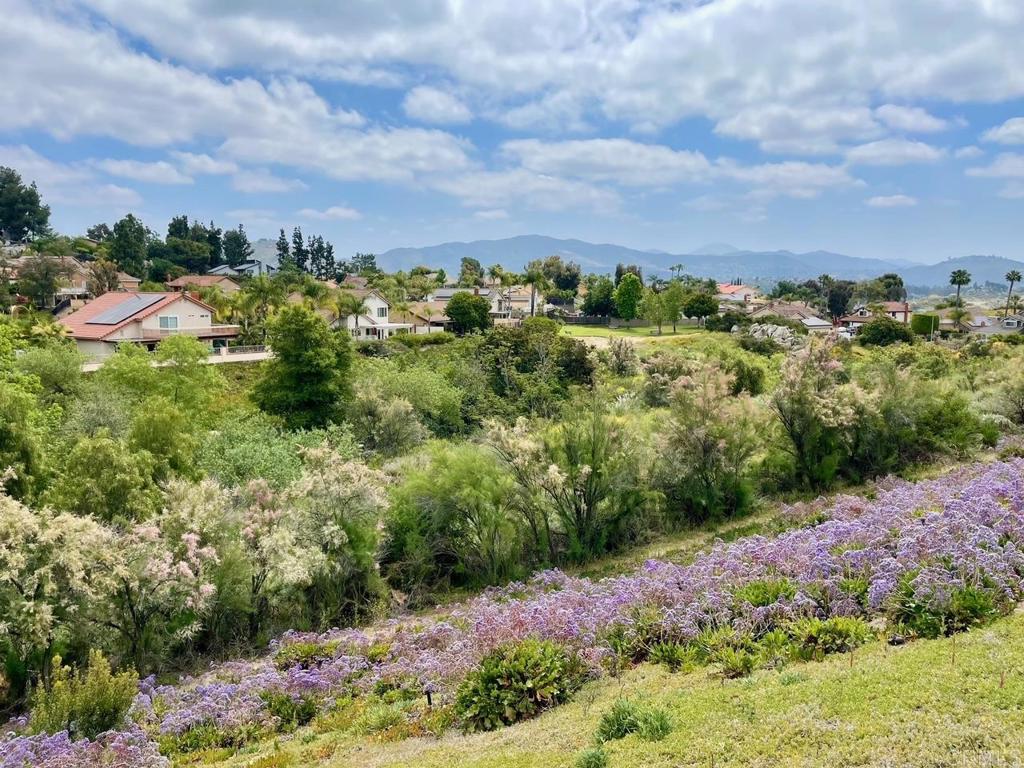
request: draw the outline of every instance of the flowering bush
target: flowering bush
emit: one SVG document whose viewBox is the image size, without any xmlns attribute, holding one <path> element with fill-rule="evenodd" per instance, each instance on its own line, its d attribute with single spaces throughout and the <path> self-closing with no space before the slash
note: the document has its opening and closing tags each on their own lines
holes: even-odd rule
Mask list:
<svg viewBox="0 0 1024 768">
<path fill-rule="evenodd" d="M 429 692 L 442 705 L 453 700 L 456 689 L 493 651 L 527 641 L 550 642 L 579 658 L 589 674 L 598 675 L 619 659 L 617 648 L 645 649 L 669 642 L 693 650 L 671 653 L 687 665 L 696 655 L 722 666 L 722 674 L 740 674 L 785 656 L 787 643 L 799 643 L 807 656 L 850 648 L 865 639 L 864 620 L 888 618 L 890 631 L 904 636 L 949 634 L 1007 612 L 1024 596 L 1024 460 L 967 467 L 934 480 L 914 484 L 889 480 L 878 483 L 872 499 L 841 495 L 828 507 L 818 504 L 791 509 L 791 518 L 805 523 L 775 538 L 755 536 L 715 547 L 686 566 L 651 560 L 633 574 L 593 581 L 545 570 L 526 582 L 491 590 L 435 616 L 379 623 L 367 630 L 334 630 L 319 635 L 291 633 L 273 645 L 274 654 L 295 643 L 319 644 L 317 654 L 296 653 L 296 665 L 281 670 L 273 657 L 219 665 L 202 677 L 159 688 L 144 680 L 129 716 L 151 736 L 175 745 L 233 743 L 290 726 L 281 715 L 304 720 L 311 700 L 322 714 L 344 699 L 397 690 L 418 696 Z M 0 746 L 0 755 L 32 755 L 10 765 L 64 766 L 40 750 L 40 737 L 13 736 Z M 291 697 L 294 708 L 267 692 Z M 104 765 L 99 759 L 70 765 Z"/>
</svg>

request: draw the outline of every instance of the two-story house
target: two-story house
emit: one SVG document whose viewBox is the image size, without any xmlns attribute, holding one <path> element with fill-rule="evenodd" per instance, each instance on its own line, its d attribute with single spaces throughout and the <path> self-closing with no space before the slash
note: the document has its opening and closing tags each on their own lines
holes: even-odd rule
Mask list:
<svg viewBox="0 0 1024 768">
<path fill-rule="evenodd" d="M 208 343 L 213 347 L 226 345 L 227 341 L 238 336 L 238 325 L 213 325 L 213 308 L 186 293 L 168 292 L 154 293 L 108 292 L 58 321 L 67 328 L 69 336 L 74 339 L 80 352 L 91 357 L 105 357 L 113 354 L 118 343 L 131 342 L 152 349 L 163 339 L 173 335 L 189 335 Z"/>
<path fill-rule="evenodd" d="M 385 339 L 393 335 L 412 332 L 413 326 L 411 322 L 392 322 L 390 315 L 391 305 L 384 296 L 374 289 L 348 289 L 346 292 L 362 300 L 366 310 L 359 314 L 351 314 L 336 321 L 347 328 L 355 340 L 362 341 Z"/>
<path fill-rule="evenodd" d="M 883 302 L 871 306 L 863 304 L 856 306 L 852 312 L 840 318 L 837 324 L 847 328 L 858 328 L 878 316 L 886 316 L 905 324 L 909 324 L 912 314 L 909 303 L 905 302 Z"/>
</svg>

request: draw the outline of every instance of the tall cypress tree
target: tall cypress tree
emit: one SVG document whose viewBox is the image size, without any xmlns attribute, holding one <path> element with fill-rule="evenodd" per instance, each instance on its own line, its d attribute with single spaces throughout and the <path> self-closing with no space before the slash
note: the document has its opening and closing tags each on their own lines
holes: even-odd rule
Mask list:
<svg viewBox="0 0 1024 768">
<path fill-rule="evenodd" d="M 216 266 L 222 263 L 223 259 L 223 249 L 222 232 L 221 228 L 216 227 L 215 223 L 211 220 L 206 232 L 206 240 L 210 247 L 210 262 L 211 266 Z"/>
<path fill-rule="evenodd" d="M 285 268 L 291 261 L 291 256 L 288 239 L 283 228 L 281 228 L 276 244 L 276 250 L 279 268 Z"/>
<path fill-rule="evenodd" d="M 324 279 L 336 279 L 337 273 L 337 267 L 335 259 L 334 250 L 332 243 L 326 241 L 325 248 L 325 257 L 326 273 Z"/>
<path fill-rule="evenodd" d="M 295 227 L 293 231 L 292 240 L 292 258 L 295 265 L 302 271 L 308 271 L 308 252 L 304 243 L 302 233 L 300 227 Z"/>
</svg>

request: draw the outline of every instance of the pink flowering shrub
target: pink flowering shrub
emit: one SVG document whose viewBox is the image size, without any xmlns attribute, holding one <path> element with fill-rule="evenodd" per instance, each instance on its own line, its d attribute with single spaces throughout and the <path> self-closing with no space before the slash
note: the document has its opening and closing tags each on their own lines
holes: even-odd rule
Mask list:
<svg viewBox="0 0 1024 768">
<path fill-rule="evenodd" d="M 864 642 L 864 620 L 887 618 L 889 633 L 905 637 L 953 633 L 1009 611 L 1024 595 L 1024 459 L 973 466 L 918 484 L 889 480 L 878 483 L 873 499 L 841 495 L 827 509 L 818 505 L 795 515 L 808 523 L 774 538 L 756 536 L 718 545 L 686 566 L 650 560 L 635 573 L 594 581 L 554 571 L 539 572 L 527 581 L 493 589 L 433 617 L 383 621 L 364 630 L 341 629 L 319 634 L 289 633 L 273 644 L 272 653 L 303 642 L 319 649 L 291 667 L 280 668 L 273 657 L 218 665 L 200 677 L 168 687 L 142 683 L 129 717 L 152 738 L 183 748 L 195 734 L 212 734 L 214 742 L 233 744 L 286 727 L 281 712 L 304 711 L 310 701 L 323 713 L 345 699 L 398 688 L 415 695 L 431 694 L 436 705 L 450 704 L 459 685 L 496 649 L 528 641 L 549 641 L 575 655 L 590 676 L 603 674 L 609 665 L 622 663 L 622 648 L 638 649 L 637 659 L 660 643 L 693 649 L 695 653 L 675 654 L 688 664 L 696 655 L 723 667 L 723 674 L 741 674 L 764 659 L 751 649 L 797 642 L 808 659 Z M 65 766 L 39 750 L 39 737 L 12 736 L 0 746 L 0 755 L 40 754 L 33 765 Z M 268 706 L 289 696 L 297 709 Z M 23 762 L 0 762 L 0 768 L 22 768 Z M 70 765 L 107 765 L 98 759 Z"/>
</svg>

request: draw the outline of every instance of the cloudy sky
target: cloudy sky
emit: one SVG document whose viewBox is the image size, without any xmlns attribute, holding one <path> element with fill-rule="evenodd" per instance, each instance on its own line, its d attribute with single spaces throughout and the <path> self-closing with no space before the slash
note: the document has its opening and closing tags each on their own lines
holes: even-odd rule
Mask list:
<svg viewBox="0 0 1024 768">
<path fill-rule="evenodd" d="M 0 0 L 1 161 L 35 180 L 54 209 L 54 224 L 70 233 L 133 210 L 156 229 L 179 211 L 268 237 L 296 224 L 329 236 L 340 252 L 534 233 L 682 252 L 713 240 L 750 248 L 829 249 L 856 255 L 931 261 L 978 252 L 1024 259 L 1024 2 L 1018 0 L 375 0 Z"/>
</svg>

